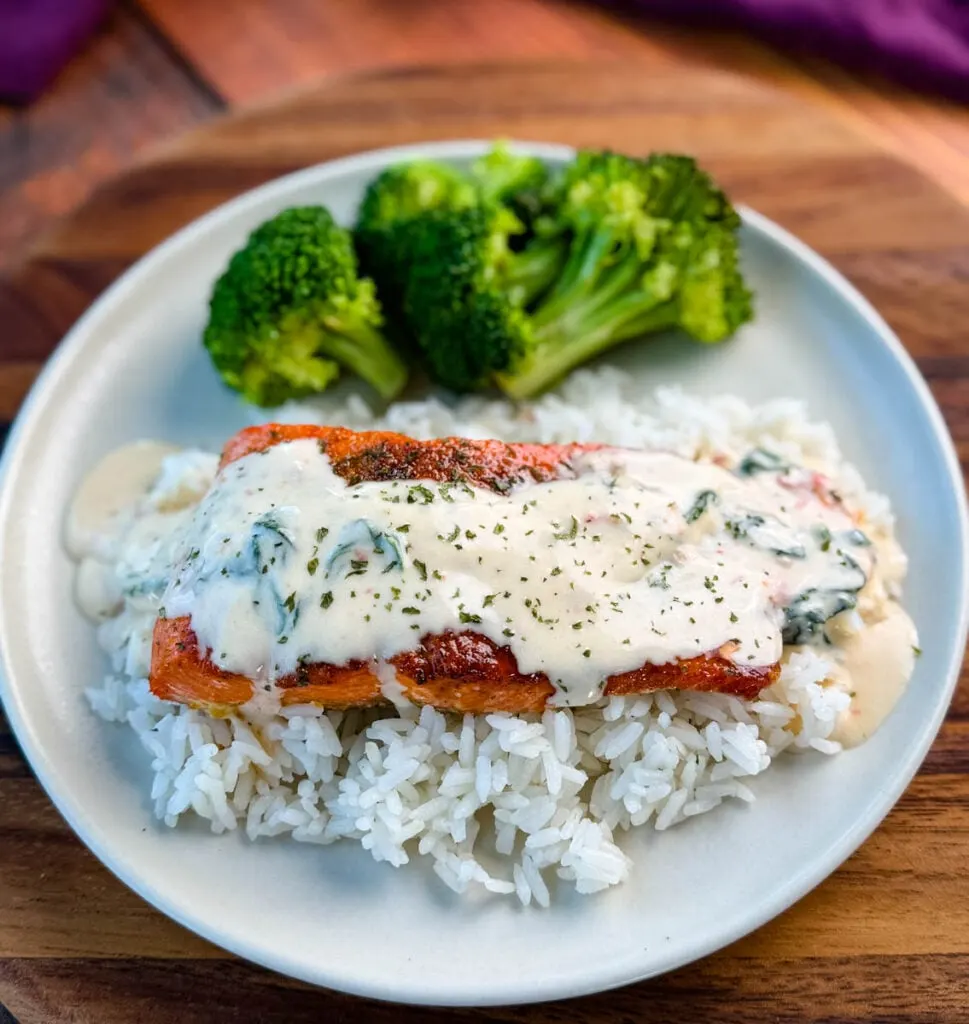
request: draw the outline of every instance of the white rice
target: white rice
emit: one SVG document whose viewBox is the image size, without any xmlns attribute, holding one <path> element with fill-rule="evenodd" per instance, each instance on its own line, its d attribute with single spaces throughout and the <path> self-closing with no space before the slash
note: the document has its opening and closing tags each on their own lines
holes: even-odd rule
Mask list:
<svg viewBox="0 0 969 1024">
<path fill-rule="evenodd" d="M 129 723 L 152 759 L 154 813 L 169 827 L 187 813 L 209 820 L 214 833 L 241 829 L 250 839 L 286 835 L 297 841 L 323 844 L 354 839 L 377 860 L 401 867 L 415 855 L 431 857 L 439 879 L 459 894 L 474 886 L 546 907 L 562 883 L 588 894 L 622 882 L 632 865 L 616 840 L 621 832 L 648 823 L 660 831 L 730 800 L 753 801 L 757 777 L 785 750 L 840 751 L 831 737 L 837 716 L 851 703 L 846 692 L 824 682 L 832 666 L 816 652 L 800 651 L 788 657 L 778 682 L 753 702 L 723 695 L 670 692 L 606 700 L 594 707 L 517 717 L 501 714 L 462 717 L 414 707 L 377 711 L 324 712 L 312 707 L 291 707 L 257 724 L 235 716 L 220 719 L 152 697 L 145 677 L 153 612 L 131 605 L 100 628 L 100 640 L 112 657 L 114 673 L 88 695 L 94 711 L 109 721 Z M 891 522 L 886 500 L 865 492 L 859 476 L 843 462 L 830 427 L 809 422 L 802 404 L 784 400 L 752 408 L 736 397 L 693 398 L 667 388 L 645 399 L 634 392 L 631 380 L 612 368 L 575 373 L 559 392 L 518 410 L 506 403 L 471 397 L 451 406 L 437 399 L 395 405 L 377 418 L 358 397 L 324 414 L 320 407 L 286 407 L 277 419 L 337 422 L 357 428 L 385 427 L 417 436 L 457 435 L 554 442 L 595 440 L 625 446 L 671 450 L 692 457 L 738 457 L 762 445 L 831 476 L 851 507 L 864 508 L 870 520 Z M 178 473 L 167 472 L 165 487 L 178 488 Z M 198 473 L 198 459 L 187 461 L 187 472 Z"/>
</svg>

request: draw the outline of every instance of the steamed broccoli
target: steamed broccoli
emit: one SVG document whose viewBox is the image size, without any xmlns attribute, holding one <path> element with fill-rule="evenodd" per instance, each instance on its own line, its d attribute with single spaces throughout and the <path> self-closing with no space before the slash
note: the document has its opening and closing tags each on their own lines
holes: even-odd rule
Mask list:
<svg viewBox="0 0 969 1024">
<path fill-rule="evenodd" d="M 383 337 L 381 309 L 371 280 L 359 277 L 350 233 L 337 225 L 325 207 L 289 208 L 256 229 L 213 287 L 204 344 L 224 381 L 254 405 L 271 406 L 322 391 L 337 378 L 341 366 L 364 378 L 385 399 L 393 398 L 406 384 L 406 366 Z"/>
<path fill-rule="evenodd" d="M 527 318 L 520 306 L 509 299 L 506 281 L 516 257 L 509 247 L 509 239 L 523 230 L 521 224 L 510 211 L 499 206 L 476 205 L 459 211 L 439 210 L 430 212 L 413 222 L 410 228 L 410 250 L 413 258 L 407 279 L 403 302 L 403 316 L 434 380 L 456 391 L 471 391 L 488 385 L 496 371 L 508 367 L 524 348 L 521 338 L 529 332 Z"/>
<path fill-rule="evenodd" d="M 439 209 L 415 218 L 409 227 L 413 259 L 407 271 L 404 317 L 436 379 L 457 390 L 473 390 L 492 380 L 510 396 L 523 399 L 543 391 L 579 364 L 625 340 L 657 330 L 678 327 L 704 342 L 720 341 L 751 317 L 750 297 L 738 270 L 736 231 L 740 220 L 722 193 L 690 158 L 661 155 L 643 161 L 603 152 L 585 152 L 568 167 L 530 232 L 508 209 L 485 202 L 458 210 Z"/>
<path fill-rule="evenodd" d="M 741 220 L 724 195 L 689 157 L 658 155 L 642 161 L 607 153 L 581 153 L 564 175 L 558 218 L 570 237 L 568 262 L 552 289 L 532 312 L 533 342 L 509 370 L 499 372 L 497 382 L 510 396 L 527 397 L 547 388 L 580 363 L 622 341 L 662 329 L 680 328 L 701 342 L 720 342 L 752 317 L 751 296 L 740 275 L 736 235 Z"/>
<path fill-rule="evenodd" d="M 493 209 L 504 205 L 516 215 L 515 238 L 525 239 L 525 225 L 541 210 L 541 196 L 548 180 L 548 170 L 538 158 L 515 154 L 501 143 L 472 163 L 467 173 L 436 161 L 420 160 L 388 168 L 369 185 L 361 205 L 355 230 L 356 244 L 364 270 L 375 280 L 384 308 L 397 320 L 402 314 L 406 282 L 415 265 L 413 226 L 421 217 L 439 212 L 460 216 L 460 212 L 481 206 Z M 564 257 L 564 245 L 535 246 L 519 265 L 520 281 L 508 280 L 518 303 L 532 298 L 553 279 Z"/>
<path fill-rule="evenodd" d="M 498 143 L 487 153 L 473 162 L 470 169 L 470 177 L 477 189 L 480 198 L 486 202 L 500 202 L 514 205 L 523 196 L 538 197 L 548 182 L 549 174 L 546 166 L 539 158 L 515 153 L 505 143 Z"/>
<path fill-rule="evenodd" d="M 405 278 L 412 261 L 408 249 L 408 225 L 418 216 L 436 209 L 459 210 L 475 205 L 479 199 L 478 189 L 467 176 L 449 166 L 431 161 L 417 161 L 410 163 L 392 166 L 380 174 L 367 188 L 358 215 L 354 236 L 363 269 L 375 282 L 384 307 L 392 317 L 399 317 Z"/>
</svg>

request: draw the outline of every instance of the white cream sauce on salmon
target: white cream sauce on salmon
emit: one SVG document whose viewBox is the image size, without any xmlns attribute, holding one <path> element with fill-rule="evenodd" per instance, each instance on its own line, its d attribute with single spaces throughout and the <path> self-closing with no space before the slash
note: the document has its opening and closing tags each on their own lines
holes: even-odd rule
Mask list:
<svg viewBox="0 0 969 1024">
<path fill-rule="evenodd" d="M 868 537 L 838 500 L 812 473 L 765 460 L 746 460 L 738 472 L 664 453 L 607 449 L 578 456 L 556 481 L 518 485 L 505 494 L 466 485 L 416 481 L 367 482 L 350 486 L 335 474 L 314 440 L 283 443 L 228 464 L 171 542 L 162 614 L 191 617 L 193 629 L 215 664 L 264 684 L 306 663 L 381 660 L 418 645 L 423 635 L 474 630 L 511 649 L 522 672 L 544 672 L 556 687 L 558 703 L 580 705 L 598 700 L 605 678 L 649 664 L 717 652 L 741 666 L 765 667 L 781 660 L 783 643 L 823 645 L 838 660 L 838 645 L 828 642 L 828 624 L 859 613 L 872 589 L 885 590 L 878 567 L 900 561 L 893 539 Z M 870 668 L 861 656 L 849 671 L 855 691 Z"/>
<path fill-rule="evenodd" d="M 855 519 L 805 470 L 785 468 L 764 453 L 753 453 L 736 472 L 663 454 L 605 450 L 573 463 L 571 478 L 524 486 L 503 499 L 487 490 L 414 481 L 347 486 L 308 440 L 282 445 L 227 466 L 211 490 L 217 457 L 141 440 L 105 457 L 83 480 L 66 520 L 66 545 L 79 563 L 76 586 L 79 606 L 95 622 L 112 614 L 123 601 L 147 614 L 186 612 L 213 656 L 259 680 L 271 679 L 304 656 L 381 658 L 412 645 L 431 627 L 482 631 L 512 648 L 524 672 L 557 669 L 561 700 L 595 699 L 604 675 L 656 659 L 693 655 L 706 642 L 741 665 L 766 665 L 806 641 L 832 661 L 831 683 L 851 694 L 851 704 L 838 721 L 832 737 L 850 746 L 869 738 L 892 709 L 913 673 L 919 642 L 913 622 L 896 601 L 908 563 L 887 526 L 856 533 Z M 265 515 L 278 512 L 286 520 L 285 557 L 249 575 L 237 571 L 226 586 L 221 570 L 266 532 Z M 277 615 L 253 615 L 255 591 L 266 588 L 302 609 L 291 636 L 277 632 Z M 360 532 L 365 509 L 387 534 L 380 552 L 368 527 Z M 854 566 L 835 563 L 841 549 L 867 579 L 858 591 Z M 520 606 L 490 582 L 506 579 Z M 251 628 L 255 642 L 242 644 L 239 630 Z M 463 580 L 467 596 L 454 596 Z"/>
</svg>

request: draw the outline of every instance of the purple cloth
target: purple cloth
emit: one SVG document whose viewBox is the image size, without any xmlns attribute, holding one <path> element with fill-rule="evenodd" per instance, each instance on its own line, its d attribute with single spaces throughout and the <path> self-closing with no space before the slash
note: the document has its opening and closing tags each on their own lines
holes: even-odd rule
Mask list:
<svg viewBox="0 0 969 1024">
<path fill-rule="evenodd" d="M 93 33 L 110 6 L 110 0 L 0 0 L 0 98 L 7 101 L 27 102 L 39 94 Z"/>
<path fill-rule="evenodd" d="M 852 68 L 879 73 L 916 89 L 937 91 L 963 101 L 969 101 L 969 2 L 965 0 L 627 0 L 622 6 L 664 18 L 723 27 L 737 27 L 762 36 L 780 48 L 805 50 Z"/>
</svg>

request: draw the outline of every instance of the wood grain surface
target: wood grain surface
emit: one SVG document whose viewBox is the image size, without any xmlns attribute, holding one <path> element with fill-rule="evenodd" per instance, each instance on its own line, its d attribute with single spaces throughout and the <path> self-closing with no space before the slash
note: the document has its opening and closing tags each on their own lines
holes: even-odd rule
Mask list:
<svg viewBox="0 0 969 1024">
<path fill-rule="evenodd" d="M 936 97 L 919 95 L 871 76 L 851 74 L 797 48 L 797 38 L 785 54 L 746 35 L 663 22 L 643 15 L 634 3 L 613 2 L 606 6 L 593 0 L 325 0 L 233 0 L 230 8 L 221 0 L 117 0 L 97 35 L 36 102 L 25 108 L 0 107 L 0 269 L 7 265 L 45 226 L 152 143 L 224 107 L 263 98 L 267 92 L 309 83 L 326 74 L 446 61 L 540 57 L 634 59 L 653 66 L 693 64 L 738 71 L 807 99 L 920 170 L 965 202 L 969 202 L 969 109 Z"/>
<path fill-rule="evenodd" d="M 799 48 L 800 40 L 792 37 L 784 54 L 742 33 L 711 30 L 648 18 L 638 3 L 615 0 L 606 5 L 575 0 L 391 0 L 233 0 L 233 18 L 225 18 L 223 0 L 140 0 L 138 6 L 167 38 L 172 38 L 191 66 L 230 103 L 260 99 L 267 91 L 314 81 L 320 74 L 418 63 L 518 57 L 633 58 L 653 64 L 703 63 L 716 68 L 736 70 L 786 89 L 820 105 L 914 165 L 962 199 L 969 202 L 969 110 L 934 97 L 920 96 L 878 78 L 848 73 Z"/>
<path fill-rule="evenodd" d="M 964 467 L 969 459 L 969 346 L 961 327 L 969 318 L 969 212 L 940 188 L 826 111 L 752 80 L 674 65 L 656 66 L 611 62 L 443 66 L 344 76 L 211 123 L 169 145 L 114 178 L 41 240 L 27 260 L 0 279 L 0 417 L 12 413 L 25 382 L 88 303 L 145 250 L 206 209 L 275 175 L 353 151 L 421 139 L 501 135 L 641 151 L 660 147 L 693 151 L 722 178 L 735 198 L 760 209 L 828 256 L 882 311 L 921 365 L 953 432 Z M 235 961 L 171 923 L 116 881 L 73 837 L 33 780 L 5 726 L 0 726 L 0 1000 L 19 1021 L 128 1022 L 371 1020 L 379 1021 L 666 1022 L 961 1022 L 969 1019 L 969 677 L 965 672 L 951 712 L 921 772 L 885 823 L 845 866 L 790 911 L 729 949 L 666 977 L 598 997 L 531 1008 L 452 1012 L 400 1008 L 317 991 Z"/>
<path fill-rule="evenodd" d="M 28 109 L 0 108 L 0 269 L 8 265 L 53 219 L 70 211 L 87 196 L 91 188 L 117 172 L 150 142 L 175 134 L 224 108 L 224 102 L 186 66 L 173 58 L 164 40 L 159 38 L 150 20 L 124 7 L 115 12 L 85 51 L 63 71 L 55 86 Z"/>
</svg>

